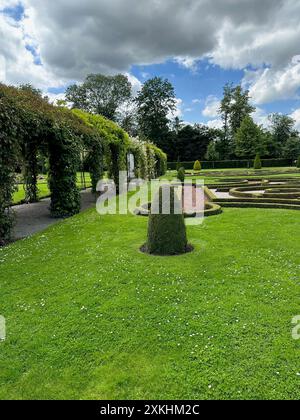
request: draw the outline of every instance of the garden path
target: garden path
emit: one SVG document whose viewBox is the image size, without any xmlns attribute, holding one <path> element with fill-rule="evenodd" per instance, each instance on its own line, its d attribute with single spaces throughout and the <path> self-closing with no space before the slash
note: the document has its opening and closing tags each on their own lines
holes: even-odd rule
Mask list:
<svg viewBox="0 0 300 420">
<path fill-rule="evenodd" d="M 58 218 L 51 218 L 49 211 L 50 199 L 46 198 L 37 203 L 29 204 L 24 204 L 12 207 L 16 214 L 16 224 L 14 230 L 14 239 L 17 240 L 27 237 L 44 230 L 49 226 L 57 223 L 64 219 Z M 95 198 L 90 189 L 81 191 L 81 212 L 91 207 L 95 206 Z"/>
</svg>

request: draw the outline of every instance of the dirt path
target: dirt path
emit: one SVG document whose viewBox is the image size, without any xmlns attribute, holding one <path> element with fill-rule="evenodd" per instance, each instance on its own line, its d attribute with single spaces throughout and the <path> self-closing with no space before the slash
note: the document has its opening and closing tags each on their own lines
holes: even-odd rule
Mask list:
<svg viewBox="0 0 300 420">
<path fill-rule="evenodd" d="M 63 219 L 54 219 L 50 217 L 49 208 L 50 203 L 50 199 L 44 199 L 39 202 L 32 204 L 25 204 L 13 207 L 16 214 L 16 225 L 14 229 L 14 238 L 19 239 L 27 237 L 44 230 L 49 226 L 57 223 Z M 83 211 L 94 206 L 95 206 L 95 199 L 90 189 L 81 192 L 81 211 Z"/>
</svg>

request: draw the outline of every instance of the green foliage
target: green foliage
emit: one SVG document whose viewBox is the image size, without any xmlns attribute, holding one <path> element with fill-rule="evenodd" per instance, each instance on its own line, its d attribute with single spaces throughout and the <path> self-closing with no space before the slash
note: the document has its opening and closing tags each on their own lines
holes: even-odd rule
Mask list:
<svg viewBox="0 0 300 420">
<path fill-rule="evenodd" d="M 181 180 L 181 183 L 184 183 L 185 179 L 185 168 L 181 167 L 178 171 L 177 173 L 177 177 L 180 182 Z"/>
<path fill-rule="evenodd" d="M 186 253 L 188 244 L 187 239 L 186 228 L 183 214 L 176 214 L 176 209 L 179 204 L 179 200 L 173 187 L 165 186 L 167 187 L 160 187 L 159 191 L 153 201 L 149 218 L 148 231 L 147 252 L 156 255 L 174 255 Z M 163 200 L 164 194 L 169 192 L 170 199 L 170 214 L 163 214 Z M 156 209 L 158 214 L 154 214 L 154 209 Z"/>
<path fill-rule="evenodd" d="M 165 175 L 165 174 L 167 170 L 167 156 L 161 149 L 156 146 L 152 144 L 150 146 L 152 149 L 154 153 L 155 165 L 155 177 L 159 177 Z"/>
<path fill-rule="evenodd" d="M 95 161 L 97 161 L 101 138 L 94 130 L 68 109 L 55 107 L 48 103 L 47 99 L 43 97 L 39 91 L 28 85 L 17 88 L 0 85 L 0 114 L 1 136 L 0 167 L 0 242 L 3 243 L 10 239 L 10 235 L 12 224 L 12 214 L 9 208 L 12 201 L 12 194 L 15 188 L 14 175 L 17 165 L 23 166 L 24 182 L 27 201 L 33 202 L 38 200 L 38 193 L 37 180 L 39 167 L 38 160 L 40 156 L 49 161 L 49 184 L 51 192 L 51 211 L 54 216 L 67 216 L 78 213 L 80 206 L 78 190 L 76 186 L 76 174 L 79 164 L 80 153 L 85 149 L 94 154 Z M 95 150 L 94 144 L 98 144 Z"/>
<path fill-rule="evenodd" d="M 207 151 L 205 156 L 205 160 L 206 159 L 210 161 L 216 161 L 220 159 L 220 155 L 218 151 L 217 150 L 217 146 L 215 141 L 211 141 L 208 146 Z"/>
<path fill-rule="evenodd" d="M 253 119 L 248 116 L 244 118 L 240 127 L 237 131 L 235 137 L 235 145 L 236 155 L 243 158 L 250 158 L 258 153 L 263 155 L 265 152 L 265 140 L 264 133 L 261 127 L 254 123 Z"/>
<path fill-rule="evenodd" d="M 244 91 L 240 85 L 235 87 L 231 84 L 227 84 L 224 89 L 224 95 L 223 99 L 221 103 L 220 112 L 224 123 L 225 137 L 228 138 L 228 136 L 232 135 L 234 136 L 245 118 L 250 116 L 256 109 L 250 104 L 249 90 Z"/>
<path fill-rule="evenodd" d="M 282 149 L 282 156 L 285 158 L 290 159 L 294 159 L 294 160 L 298 157 L 296 156 L 300 156 L 300 137 L 298 136 L 291 136 L 286 142 Z"/>
<path fill-rule="evenodd" d="M 202 167 L 201 168 L 201 164 L 199 160 L 198 160 L 196 161 L 195 161 L 193 169 L 198 172 L 201 171 Z"/>
<path fill-rule="evenodd" d="M 140 134 L 151 141 L 159 147 L 163 147 L 165 140 L 165 138 L 169 132 L 168 122 L 169 124 L 168 114 L 175 110 L 176 104 L 174 88 L 168 80 L 164 80 L 158 77 L 146 81 L 136 99 L 138 121 Z"/>
<path fill-rule="evenodd" d="M 220 138 L 221 134 L 219 130 L 212 129 L 203 125 L 195 124 L 194 126 L 186 125 L 181 129 L 179 130 L 177 134 L 173 133 L 174 138 L 170 139 L 169 150 L 166 146 L 162 149 L 169 155 L 172 160 L 172 156 L 175 161 L 179 155 L 181 160 L 182 161 L 190 161 L 195 160 L 195 156 L 202 160 L 204 160 L 208 145 L 213 141 L 216 141 Z M 178 170 L 181 166 L 183 165 L 179 165 Z"/>
<path fill-rule="evenodd" d="M 254 168 L 255 170 L 259 170 L 262 169 L 262 162 L 259 154 L 257 154 L 254 161 Z"/>
<path fill-rule="evenodd" d="M 11 99 L 5 96 L 1 88 L 0 93 L 0 125 L 1 129 L 0 134 L 0 203 L 0 246 L 5 244 L 11 237 L 11 231 L 13 223 L 13 215 L 10 210 L 10 206 L 12 199 L 12 195 L 15 188 L 15 179 L 14 174 L 17 154 L 19 149 L 17 140 L 18 132 L 18 117 L 16 113 L 15 105 Z"/>
<path fill-rule="evenodd" d="M 144 179 L 144 180 L 148 179 L 147 154 L 146 147 L 146 143 L 141 140 L 138 138 L 131 138 L 130 141 L 129 152 L 133 153 L 135 164 L 135 177 L 138 179 Z"/>
<path fill-rule="evenodd" d="M 74 145 L 76 138 L 68 127 L 60 126 L 56 128 L 55 133 L 51 142 L 49 142 L 49 160 L 50 164 L 49 179 L 49 188 L 51 192 L 51 204 L 50 209 L 52 217 L 68 217 L 80 212 L 80 195 L 76 184 L 77 178 L 77 169 L 79 165 L 80 159 L 79 151 Z"/>
<path fill-rule="evenodd" d="M 91 74 L 86 79 L 82 85 L 73 85 L 68 88 L 66 92 L 66 96 L 67 100 L 73 103 L 73 107 L 92 113 L 101 115 L 113 121 L 116 119 L 116 114 L 118 107 L 131 98 L 132 86 L 128 79 L 128 77 L 120 74 L 115 76 L 107 76 L 99 74 Z"/>
<path fill-rule="evenodd" d="M 147 167 L 148 180 L 155 179 L 156 177 L 156 168 L 155 153 L 154 151 L 151 143 L 146 143 L 146 149 Z"/>
<path fill-rule="evenodd" d="M 294 128 L 295 122 L 290 116 L 274 113 L 269 116 L 270 126 L 270 130 L 272 137 L 271 152 L 273 157 L 280 157 L 286 154 L 284 150 L 286 146 L 289 139 L 294 136 Z"/>
<path fill-rule="evenodd" d="M 165 153 L 160 149 L 151 143 L 142 140 L 138 138 L 130 138 L 130 143 L 128 151 L 134 155 L 135 165 L 135 175 L 137 178 L 146 179 L 156 178 L 161 176 L 165 174 L 167 169 L 167 157 Z"/>
<path fill-rule="evenodd" d="M 297 168 L 300 168 L 300 155 L 297 160 Z"/>
<path fill-rule="evenodd" d="M 118 192 L 119 184 L 119 171 L 127 171 L 127 153 L 130 147 L 130 140 L 128 134 L 115 123 L 100 115 L 95 115 L 79 110 L 73 110 L 73 113 L 82 119 L 87 124 L 95 129 L 98 135 L 103 141 L 103 146 L 105 150 L 106 160 L 106 164 L 108 168 L 108 174 L 109 178 L 113 179 L 116 185 Z M 95 184 L 102 178 L 102 173 L 96 182 L 96 176 L 93 182 Z"/>
</svg>

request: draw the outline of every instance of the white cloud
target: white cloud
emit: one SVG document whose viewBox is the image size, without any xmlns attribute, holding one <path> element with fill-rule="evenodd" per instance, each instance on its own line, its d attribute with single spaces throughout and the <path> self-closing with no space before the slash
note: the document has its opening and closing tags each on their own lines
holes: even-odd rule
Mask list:
<svg viewBox="0 0 300 420">
<path fill-rule="evenodd" d="M 131 74 L 127 72 L 125 74 L 128 78 L 128 79 L 132 86 L 133 95 L 136 96 L 139 91 L 141 90 L 142 86 L 142 82 L 137 78 Z"/>
<path fill-rule="evenodd" d="M 17 23 L 0 15 L 0 35 L 1 39 L 0 52 L 0 75 L 3 79 L 6 68 L 5 82 L 18 83 L 31 82 L 40 88 L 63 86 L 72 81 L 80 81 L 89 73 L 97 72 L 112 74 L 117 72 L 130 73 L 131 65 L 144 65 L 163 62 L 168 59 L 173 59 L 186 68 L 196 71 L 198 59 L 209 57 L 211 62 L 225 68 L 243 69 L 249 65 L 255 70 L 246 72 L 244 83 L 248 83 L 254 100 L 258 104 L 280 99 L 293 98 L 297 96 L 297 91 L 300 87 L 300 64 L 298 59 L 292 58 L 300 54 L 299 40 L 300 36 L 300 2 L 296 0 L 196 0 L 149 0 L 145 3 L 138 0 L 71 0 L 20 0 L 26 9 L 26 18 Z M 29 44 L 40 58 L 44 66 L 37 66 L 31 53 L 26 48 Z M 0 0 L 0 8 L 17 5 L 18 0 Z M 213 118 L 212 110 L 206 109 L 205 114 Z M 139 89 L 139 82 L 135 81 L 135 87 Z"/>
<path fill-rule="evenodd" d="M 28 38 L 24 36 L 24 31 L 23 22 L 19 23 L 9 18 L 0 13 L 0 36 L 1 40 L 0 49 L 0 71 L 1 81 L 11 84 L 19 84 L 31 82 L 36 86 L 45 90 L 50 86 L 63 86 L 64 82 L 58 79 L 49 71 L 44 66 L 36 65 L 34 62 L 34 58 L 31 52 L 26 47 L 30 46 Z"/>
<path fill-rule="evenodd" d="M 251 115 L 253 119 L 256 124 L 261 125 L 265 128 L 268 128 L 270 125 L 269 116 L 266 112 L 266 111 L 261 108 L 257 107 L 255 112 Z"/>
<path fill-rule="evenodd" d="M 250 87 L 250 94 L 255 104 L 262 104 L 278 100 L 295 99 L 299 99 L 298 91 L 300 87 L 300 61 L 293 58 L 287 66 L 281 69 L 270 68 L 254 71 L 246 71 L 243 84 Z"/>
<path fill-rule="evenodd" d="M 221 129 L 223 128 L 223 123 L 221 119 L 215 119 L 211 120 L 207 121 L 209 122 L 203 123 L 210 128 Z"/>
<path fill-rule="evenodd" d="M 219 114 L 220 105 L 220 101 L 216 96 L 210 95 L 206 98 L 205 107 L 202 112 L 203 116 L 213 118 L 218 116 Z"/>
<path fill-rule="evenodd" d="M 176 98 L 176 108 L 174 112 L 173 113 L 169 113 L 168 118 L 173 119 L 176 117 L 181 118 L 183 115 L 183 111 L 182 109 L 183 103 L 182 99 L 178 98 Z"/>
<path fill-rule="evenodd" d="M 295 110 L 294 110 L 290 116 L 292 118 L 295 120 L 295 125 L 296 129 L 300 131 L 300 108 Z"/>
</svg>

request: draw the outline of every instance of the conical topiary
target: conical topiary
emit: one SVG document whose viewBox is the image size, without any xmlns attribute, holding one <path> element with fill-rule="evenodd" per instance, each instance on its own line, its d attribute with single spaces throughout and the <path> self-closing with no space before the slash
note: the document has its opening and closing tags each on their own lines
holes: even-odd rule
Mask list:
<svg viewBox="0 0 300 420">
<path fill-rule="evenodd" d="M 262 169 L 262 164 L 261 159 L 259 154 L 257 154 L 254 162 L 254 168 L 255 170 L 259 170 Z"/>
<path fill-rule="evenodd" d="M 149 217 L 148 230 L 148 238 L 146 246 L 146 251 L 151 254 L 165 256 L 182 254 L 188 252 L 188 246 L 185 222 L 181 203 L 176 193 L 175 187 L 167 185 L 161 187 L 153 200 Z M 163 212 L 165 205 L 163 198 L 170 196 L 170 214 L 163 214 Z"/>
<path fill-rule="evenodd" d="M 202 170 L 201 164 L 199 160 L 197 160 L 194 164 L 194 171 L 201 171 L 201 168 Z"/>
<path fill-rule="evenodd" d="M 180 182 L 183 183 L 184 183 L 185 179 L 185 168 L 181 167 L 178 171 L 177 173 L 177 177 Z"/>
</svg>

